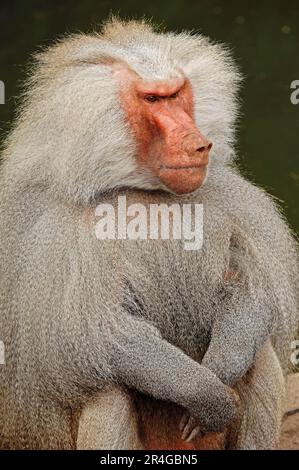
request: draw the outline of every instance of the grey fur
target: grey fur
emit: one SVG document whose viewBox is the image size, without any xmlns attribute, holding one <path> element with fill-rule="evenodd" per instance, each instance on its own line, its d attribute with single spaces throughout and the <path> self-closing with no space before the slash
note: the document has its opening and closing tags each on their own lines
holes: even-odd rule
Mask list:
<svg viewBox="0 0 299 470">
<path fill-rule="evenodd" d="M 296 242 L 272 199 L 239 175 L 233 164 L 233 133 L 239 77 L 226 50 L 199 36 L 155 33 L 147 24 L 112 22 L 100 34 L 75 36 L 64 40 L 38 56 L 17 122 L 5 145 L 0 185 L 0 298 L 1 302 L 0 337 L 6 348 L 6 366 L 0 366 L 0 447 L 5 448 L 74 448 L 77 442 L 72 429 L 76 414 L 90 398 L 113 384 L 129 387 L 155 398 L 170 401 L 187 409 L 205 432 L 220 430 L 234 417 L 235 406 L 227 385 L 242 388 L 242 380 L 270 337 L 284 369 L 290 354 L 290 343 L 298 323 L 298 258 Z M 111 70 L 112 61 L 123 61 L 145 78 L 167 78 L 183 71 L 191 80 L 195 98 L 195 117 L 200 128 L 214 144 L 207 181 L 194 195 L 179 197 L 166 192 L 159 182 L 135 163 L 135 142 L 124 120 Z M 96 204 L 104 201 L 116 204 L 118 194 L 126 194 L 131 202 L 204 203 L 204 248 L 197 252 L 186 252 L 179 241 L 100 241 L 95 238 L 93 213 Z M 270 412 L 271 432 L 279 427 L 279 417 L 274 419 L 275 407 L 257 408 L 257 418 L 243 436 L 239 447 L 263 447 L 267 440 L 260 429 Z M 262 389 L 272 404 L 278 399 L 270 389 Z M 238 274 L 235 280 L 224 280 L 229 269 Z M 247 413 L 255 415 L 253 398 Z M 253 382 L 252 391 L 260 384 Z"/>
</svg>

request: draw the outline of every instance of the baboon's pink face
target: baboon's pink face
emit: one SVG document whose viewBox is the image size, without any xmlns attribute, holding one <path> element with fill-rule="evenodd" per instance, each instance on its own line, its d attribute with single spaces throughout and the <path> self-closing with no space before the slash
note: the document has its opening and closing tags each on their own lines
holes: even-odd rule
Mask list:
<svg viewBox="0 0 299 470">
<path fill-rule="evenodd" d="M 187 79 L 182 78 L 165 81 L 148 82 L 142 80 L 133 72 L 126 69 L 121 69 L 115 72 L 120 84 L 121 103 L 127 119 L 133 130 L 137 142 L 138 154 L 137 158 L 139 164 L 148 168 L 167 188 L 178 194 L 190 193 L 200 187 L 206 176 L 210 150 L 213 145 L 202 134 L 195 124 L 193 117 L 193 99 L 191 85 Z"/>
</svg>

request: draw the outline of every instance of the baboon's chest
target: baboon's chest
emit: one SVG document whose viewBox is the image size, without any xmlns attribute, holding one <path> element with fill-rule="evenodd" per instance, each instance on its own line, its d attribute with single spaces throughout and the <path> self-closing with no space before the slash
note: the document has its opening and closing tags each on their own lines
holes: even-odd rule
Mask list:
<svg viewBox="0 0 299 470">
<path fill-rule="evenodd" d="M 153 243 L 151 249 L 137 250 L 130 262 L 131 269 L 128 270 L 124 306 L 131 314 L 144 318 L 154 324 L 161 332 L 164 338 L 182 349 L 196 359 L 200 359 L 208 346 L 211 328 L 215 313 L 215 293 L 212 287 L 207 285 L 201 272 L 203 261 L 203 257 L 201 253 L 183 251 L 179 245 L 170 243 L 154 247 Z"/>
</svg>

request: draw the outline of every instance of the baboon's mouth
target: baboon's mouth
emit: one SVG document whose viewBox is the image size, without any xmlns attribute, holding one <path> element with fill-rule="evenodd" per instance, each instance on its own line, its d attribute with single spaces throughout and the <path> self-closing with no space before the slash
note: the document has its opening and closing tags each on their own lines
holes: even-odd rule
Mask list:
<svg viewBox="0 0 299 470">
<path fill-rule="evenodd" d="M 192 170 L 190 171 L 199 170 L 205 170 L 207 166 L 207 164 L 195 164 L 193 165 L 175 166 L 166 166 L 164 165 L 160 167 L 160 171 L 179 171 Z"/>
</svg>

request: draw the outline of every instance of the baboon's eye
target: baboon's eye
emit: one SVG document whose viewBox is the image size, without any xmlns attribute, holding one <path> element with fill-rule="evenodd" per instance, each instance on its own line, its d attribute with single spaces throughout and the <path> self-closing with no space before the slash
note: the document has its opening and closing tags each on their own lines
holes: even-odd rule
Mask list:
<svg viewBox="0 0 299 470">
<path fill-rule="evenodd" d="M 159 96 L 155 95 L 145 95 L 144 99 L 149 102 L 151 103 L 155 102 L 159 100 Z"/>
<path fill-rule="evenodd" d="M 174 93 L 168 97 L 171 99 L 174 99 L 178 97 L 179 92 L 175 92 L 177 93 Z"/>
</svg>

